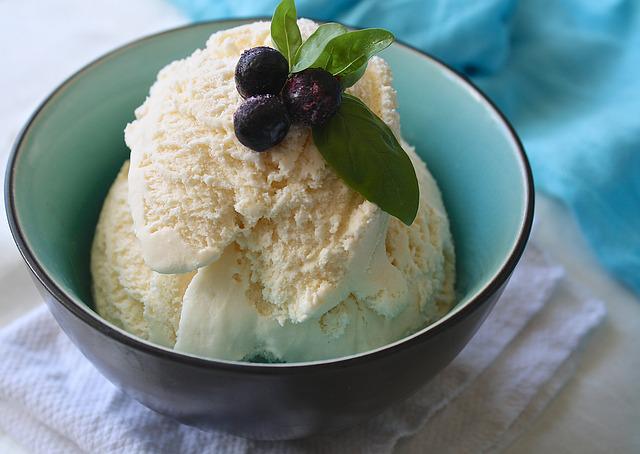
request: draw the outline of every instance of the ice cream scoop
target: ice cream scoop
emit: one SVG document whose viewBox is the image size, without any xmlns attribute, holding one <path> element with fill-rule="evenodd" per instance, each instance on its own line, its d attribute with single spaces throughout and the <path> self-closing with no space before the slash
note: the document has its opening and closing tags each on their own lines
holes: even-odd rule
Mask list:
<svg viewBox="0 0 640 454">
<path fill-rule="evenodd" d="M 269 23 L 259 22 L 213 34 L 203 49 L 162 69 L 145 102 L 136 112 L 136 120 L 126 127 L 125 138 L 131 150 L 130 169 L 123 168 L 105 202 L 94 241 L 92 264 L 96 305 L 102 315 L 133 333 L 185 352 L 223 359 L 250 360 L 258 357 L 281 361 L 299 361 L 343 356 L 381 346 L 413 332 L 444 314 L 453 303 L 454 252 L 446 214 L 437 185 L 412 148 L 401 140 L 415 167 L 422 195 L 414 224 L 407 226 L 352 190 L 327 166 L 314 145 L 308 128 L 294 125 L 282 142 L 267 153 L 256 153 L 239 143 L 233 131 L 233 114 L 242 99 L 235 89 L 234 69 L 243 49 L 270 44 Z M 359 98 L 401 138 L 390 68 L 381 58 L 372 58 L 362 79 L 348 90 Z M 309 20 L 298 21 L 304 37 L 317 27 Z"/>
</svg>

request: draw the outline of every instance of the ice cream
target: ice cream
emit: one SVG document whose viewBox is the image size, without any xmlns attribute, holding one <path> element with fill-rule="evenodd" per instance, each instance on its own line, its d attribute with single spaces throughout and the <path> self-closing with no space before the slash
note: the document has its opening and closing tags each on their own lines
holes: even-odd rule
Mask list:
<svg viewBox="0 0 640 454">
<path fill-rule="evenodd" d="M 454 301 L 454 251 L 446 214 L 437 185 L 411 147 L 400 141 L 414 163 L 420 187 L 420 203 L 417 218 L 408 227 L 345 185 L 318 153 L 308 128 L 293 126 L 284 141 L 266 153 L 256 153 L 241 145 L 234 134 L 232 115 L 241 100 L 234 86 L 234 68 L 243 49 L 270 44 L 269 22 L 259 22 L 212 34 L 205 48 L 162 69 L 145 102 L 136 112 L 136 120 L 125 129 L 125 139 L 131 150 L 131 163 L 123 167 L 106 198 L 94 239 L 92 262 L 96 308 L 101 315 L 135 335 L 181 351 L 220 359 L 249 360 L 260 357 L 280 361 L 300 361 L 338 357 L 367 350 L 397 340 L 444 315 Z M 349 91 L 362 100 L 401 138 L 390 68 L 381 58 L 372 58 L 365 74 Z M 298 20 L 303 36 L 311 34 L 317 25 L 307 20 Z"/>
</svg>

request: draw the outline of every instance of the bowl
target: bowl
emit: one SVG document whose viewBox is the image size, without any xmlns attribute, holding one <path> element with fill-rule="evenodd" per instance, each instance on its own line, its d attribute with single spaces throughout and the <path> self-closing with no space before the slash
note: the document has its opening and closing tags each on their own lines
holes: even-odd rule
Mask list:
<svg viewBox="0 0 640 454">
<path fill-rule="evenodd" d="M 179 28 L 138 40 L 101 57 L 69 78 L 44 101 L 21 132 L 8 162 L 5 195 L 9 224 L 16 243 L 40 291 L 60 327 L 99 371 L 119 388 L 148 407 L 180 421 L 204 429 L 225 431 L 256 439 L 292 439 L 340 429 L 359 423 L 415 393 L 457 355 L 477 330 L 500 295 L 525 247 L 533 218 L 533 186 L 531 173 L 523 148 L 511 126 L 491 102 L 467 80 L 436 59 L 398 42 L 383 53 L 393 69 L 404 136 L 417 150 L 440 185 L 449 216 L 457 254 L 457 304 L 444 318 L 411 336 L 376 350 L 332 360 L 285 364 L 261 364 L 216 360 L 184 354 L 141 340 L 105 321 L 93 309 L 89 263 L 92 237 L 104 197 L 128 152 L 123 139 L 124 125 L 133 119 L 134 109 L 142 103 L 160 67 L 203 46 L 210 33 L 243 24 L 250 20 L 232 20 L 202 23 Z"/>
</svg>

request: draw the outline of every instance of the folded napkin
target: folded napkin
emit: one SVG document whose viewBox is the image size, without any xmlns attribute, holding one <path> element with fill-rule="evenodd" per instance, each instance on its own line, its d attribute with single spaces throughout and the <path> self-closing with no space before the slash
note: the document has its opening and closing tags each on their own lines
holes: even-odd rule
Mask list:
<svg viewBox="0 0 640 454">
<path fill-rule="evenodd" d="M 514 124 L 529 154 L 538 188 L 560 199 L 570 208 L 602 263 L 627 285 L 640 294 L 640 176 L 640 79 L 637 75 L 640 64 L 640 6 L 636 0 L 407 0 L 400 1 L 316 0 L 297 0 L 299 15 L 365 27 L 381 26 L 392 30 L 400 39 L 435 55 L 468 75 L 486 91 Z M 194 20 L 271 15 L 277 0 L 170 0 Z"/>
<path fill-rule="evenodd" d="M 550 263 L 537 248 L 529 247 L 504 294 L 471 342 L 451 364 L 414 396 L 358 427 L 332 435 L 289 442 L 256 442 L 222 433 L 210 433 L 179 424 L 144 407 L 118 390 L 98 373 L 62 333 L 46 308 L 42 307 L 0 331 L 0 428 L 32 450 L 38 452 L 168 452 L 267 452 L 278 453 L 301 452 L 391 452 L 402 438 L 402 447 L 420 453 L 427 445 L 432 453 L 494 451 L 506 446 L 532 421 L 570 376 L 578 347 L 590 330 L 600 323 L 605 311 L 602 303 L 582 295 L 563 279 L 563 269 Z"/>
</svg>

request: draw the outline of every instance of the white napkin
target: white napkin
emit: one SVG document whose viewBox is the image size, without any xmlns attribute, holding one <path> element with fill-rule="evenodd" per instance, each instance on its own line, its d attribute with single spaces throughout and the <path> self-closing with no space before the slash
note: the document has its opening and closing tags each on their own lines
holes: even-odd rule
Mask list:
<svg viewBox="0 0 640 454">
<path fill-rule="evenodd" d="M 446 453 L 496 451 L 506 446 L 533 420 L 571 375 L 578 347 L 589 331 L 600 323 L 605 313 L 603 304 L 581 294 L 563 279 L 563 269 L 551 264 L 537 248 L 529 247 L 504 294 L 476 335 L 453 363 L 409 400 L 398 403 L 383 414 L 358 427 L 333 435 L 292 442 L 256 442 L 221 433 L 209 433 L 179 424 L 148 409 L 125 395 L 103 378 L 69 341 L 43 306 L 0 332 L 0 427 L 31 450 L 38 452 L 229 452 L 391 452 L 403 437 L 402 451 Z"/>
</svg>

